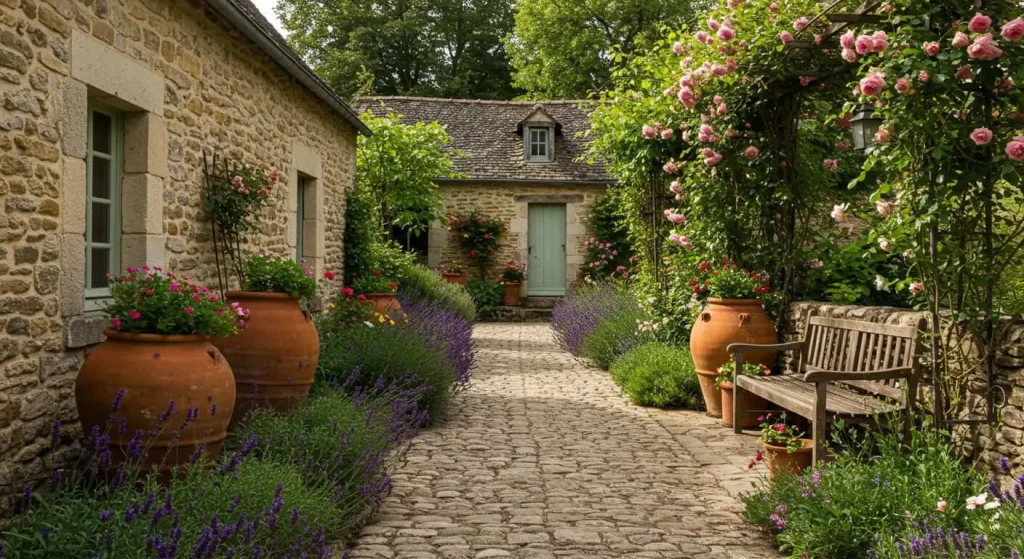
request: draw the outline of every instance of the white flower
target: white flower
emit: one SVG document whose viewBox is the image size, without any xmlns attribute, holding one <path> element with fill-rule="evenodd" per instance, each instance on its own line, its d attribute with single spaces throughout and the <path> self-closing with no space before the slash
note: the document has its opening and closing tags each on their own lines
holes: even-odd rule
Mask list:
<svg viewBox="0 0 1024 559">
<path fill-rule="evenodd" d="M 877 291 L 888 291 L 886 284 L 886 279 L 880 275 L 876 275 L 874 282 L 875 287 Z"/>
<path fill-rule="evenodd" d="M 999 507 L 1001 502 L 997 501 L 993 501 L 986 503 L 983 505 L 983 509 L 986 510 L 991 510 Z"/>
<path fill-rule="evenodd" d="M 375 326 L 370 322 L 368 321 L 364 321 L 364 323 L 367 327 L 372 328 Z"/>
<path fill-rule="evenodd" d="M 968 497 L 966 501 L 966 506 L 967 510 L 973 510 L 980 506 L 984 506 L 987 500 L 988 494 L 986 491 L 976 496 Z"/>
</svg>

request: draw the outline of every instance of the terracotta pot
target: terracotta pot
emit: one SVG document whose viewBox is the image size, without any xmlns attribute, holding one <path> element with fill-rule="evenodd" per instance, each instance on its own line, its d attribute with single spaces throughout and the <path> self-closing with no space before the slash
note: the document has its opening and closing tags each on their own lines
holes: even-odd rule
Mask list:
<svg viewBox="0 0 1024 559">
<path fill-rule="evenodd" d="M 117 461 L 124 458 L 130 441 L 138 430 L 155 432 L 154 437 L 142 442 L 150 451 L 143 465 L 166 473 L 176 465 L 187 463 L 199 444 L 204 444 L 208 459 L 215 459 L 226 436 L 236 397 L 236 384 L 227 360 L 204 336 L 188 335 L 132 334 L 106 329 L 107 340 L 87 352 L 75 386 L 75 398 L 84 433 L 88 438 L 95 426 L 109 435 Z M 198 408 L 197 418 L 181 429 L 189 408 Z M 123 389 L 117 411 L 113 410 L 114 401 Z M 107 422 L 112 416 L 116 418 L 112 424 Z"/>
<path fill-rule="evenodd" d="M 384 315 L 397 315 L 401 310 L 401 306 L 394 293 L 372 293 L 366 295 L 368 300 L 372 302 L 374 307 L 374 311 Z"/>
<path fill-rule="evenodd" d="M 503 306 L 510 306 L 514 307 L 520 305 L 521 287 L 521 282 L 505 282 L 503 285 Z"/>
<path fill-rule="evenodd" d="M 238 302 L 249 311 L 250 317 L 245 329 L 234 336 L 213 341 L 230 364 L 235 376 L 238 392 L 238 399 L 234 415 L 236 422 L 257 405 L 266 405 L 284 411 L 306 400 L 316 370 L 319 353 L 319 341 L 316 328 L 309 313 L 300 307 L 298 298 L 282 293 L 227 291 L 226 296 L 229 301 Z"/>
<path fill-rule="evenodd" d="M 789 453 L 786 447 L 763 443 L 770 475 L 772 477 L 786 473 L 800 474 L 812 465 L 813 457 L 813 439 L 801 439 L 803 446 L 794 453 Z"/>
<path fill-rule="evenodd" d="M 763 412 L 757 410 L 763 410 L 768 408 L 768 402 L 762 398 L 746 391 L 744 395 L 744 406 L 745 410 L 741 419 L 741 428 L 747 429 L 759 427 L 760 423 L 757 419 Z M 719 385 L 721 399 L 722 415 L 722 424 L 726 427 L 733 427 L 733 406 L 734 384 L 730 381 L 725 381 Z"/>
<path fill-rule="evenodd" d="M 449 283 L 466 286 L 468 282 L 467 276 L 463 273 L 445 272 L 443 275 L 444 279 Z"/>
<path fill-rule="evenodd" d="M 778 339 L 774 326 L 765 312 L 761 301 L 756 299 L 717 299 L 711 298 L 695 323 L 691 332 L 690 348 L 709 415 L 717 417 L 721 414 L 720 396 L 714 382 L 719 367 L 731 358 L 726 346 L 733 343 L 770 344 L 777 343 Z M 777 352 L 773 351 L 744 352 L 744 361 L 751 363 L 757 363 L 770 367 L 774 364 Z"/>
</svg>

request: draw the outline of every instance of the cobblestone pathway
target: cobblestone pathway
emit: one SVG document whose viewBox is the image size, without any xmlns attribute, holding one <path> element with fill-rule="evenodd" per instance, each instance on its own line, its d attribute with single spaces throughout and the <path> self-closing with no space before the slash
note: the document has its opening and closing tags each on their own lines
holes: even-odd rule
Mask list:
<svg viewBox="0 0 1024 559">
<path fill-rule="evenodd" d="M 396 473 L 394 490 L 371 525 L 365 526 L 351 557 L 420 558 L 496 558 L 543 559 L 566 558 L 743 558 L 778 557 L 760 536 L 741 523 L 738 493 L 749 490 L 757 474 L 745 469 L 757 443 L 752 435 L 737 436 L 710 418 L 696 412 L 667 412 L 631 406 L 605 372 L 581 365 L 552 343 L 548 324 L 483 324 L 476 328 L 480 364 L 470 390 L 462 395 L 446 423 L 425 432 L 414 442 L 404 466 Z"/>
</svg>

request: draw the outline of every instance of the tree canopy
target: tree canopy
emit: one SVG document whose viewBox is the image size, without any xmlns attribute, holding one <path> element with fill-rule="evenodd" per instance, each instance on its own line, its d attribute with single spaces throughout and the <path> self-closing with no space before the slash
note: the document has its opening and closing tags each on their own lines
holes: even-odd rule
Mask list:
<svg viewBox="0 0 1024 559">
<path fill-rule="evenodd" d="M 512 0 L 279 0 L 276 10 L 289 34 L 290 43 L 338 93 L 346 97 L 362 94 L 438 96 L 495 99 L 508 99 L 518 94 L 511 84 L 511 73 L 502 39 L 513 30 Z"/>
</svg>

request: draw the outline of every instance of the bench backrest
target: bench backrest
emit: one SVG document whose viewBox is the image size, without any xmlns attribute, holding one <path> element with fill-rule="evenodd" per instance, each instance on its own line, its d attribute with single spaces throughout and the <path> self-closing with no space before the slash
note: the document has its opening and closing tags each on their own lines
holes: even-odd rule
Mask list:
<svg viewBox="0 0 1024 559">
<path fill-rule="evenodd" d="M 843 372 L 865 372 L 904 367 L 916 367 L 919 347 L 918 335 L 924 326 L 924 319 L 912 326 L 884 324 L 862 321 L 811 316 L 807 321 L 799 371 L 820 370 Z M 876 394 L 901 399 L 903 391 L 894 385 L 894 381 L 877 382 L 873 381 L 848 381 L 849 384 Z"/>
</svg>

